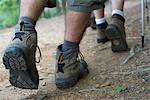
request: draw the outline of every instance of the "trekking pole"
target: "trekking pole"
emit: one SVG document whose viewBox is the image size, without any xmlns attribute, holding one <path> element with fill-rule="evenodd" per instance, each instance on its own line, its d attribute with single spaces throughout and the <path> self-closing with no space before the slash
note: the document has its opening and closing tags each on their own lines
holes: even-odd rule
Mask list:
<svg viewBox="0 0 150 100">
<path fill-rule="evenodd" d="M 147 15 L 146 18 L 148 25 L 150 21 L 148 20 L 150 19 L 149 14 L 149 8 L 150 2 L 149 2 L 146 0 L 145 6 L 147 11 L 146 12 Z"/>
<path fill-rule="evenodd" d="M 145 23 L 145 12 L 144 8 L 145 10 L 145 5 L 144 0 L 141 0 L 141 25 L 142 29 L 141 36 L 142 48 L 144 48 L 145 36 L 144 38 L 145 33 L 144 35 Z"/>
</svg>

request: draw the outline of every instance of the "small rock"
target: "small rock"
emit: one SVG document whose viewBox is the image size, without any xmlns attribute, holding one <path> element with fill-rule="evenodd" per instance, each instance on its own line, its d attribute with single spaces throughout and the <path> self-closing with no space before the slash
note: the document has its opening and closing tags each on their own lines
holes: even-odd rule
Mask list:
<svg viewBox="0 0 150 100">
<path fill-rule="evenodd" d="M 150 88 L 145 88 L 144 93 L 149 94 L 150 94 Z"/>
<path fill-rule="evenodd" d="M 96 77 L 93 77 L 93 80 L 96 80 Z"/>
<path fill-rule="evenodd" d="M 121 97 L 120 100 L 125 100 L 125 97 Z"/>
<path fill-rule="evenodd" d="M 112 84 L 109 82 L 106 82 L 100 86 L 103 87 L 110 86 Z"/>
<path fill-rule="evenodd" d="M 9 85 L 5 86 L 5 88 L 13 87 L 11 86 L 13 85 Z"/>
<path fill-rule="evenodd" d="M 95 88 L 100 88 L 100 86 L 101 85 L 97 84 L 96 83 Z"/>
<path fill-rule="evenodd" d="M 148 76 L 143 77 L 144 82 L 150 83 L 150 75 Z"/>
<path fill-rule="evenodd" d="M 43 82 L 42 86 L 46 86 L 46 82 Z"/>
<path fill-rule="evenodd" d="M 139 92 L 141 91 L 136 91 L 137 94 L 141 93 Z"/>
<path fill-rule="evenodd" d="M 20 97 L 20 99 L 18 100 L 26 100 L 26 98 L 24 97 Z"/>
<path fill-rule="evenodd" d="M 80 87 L 75 87 L 75 90 L 78 90 L 79 88 Z"/>
<path fill-rule="evenodd" d="M 145 82 L 145 79 L 142 79 L 142 82 Z"/>
<path fill-rule="evenodd" d="M 142 89 L 143 93 L 145 90 L 145 88 L 143 86 Z"/>
<path fill-rule="evenodd" d="M 127 87 L 129 93 L 130 92 L 134 92 L 136 89 L 136 85 L 132 84 L 131 84 Z"/>
</svg>

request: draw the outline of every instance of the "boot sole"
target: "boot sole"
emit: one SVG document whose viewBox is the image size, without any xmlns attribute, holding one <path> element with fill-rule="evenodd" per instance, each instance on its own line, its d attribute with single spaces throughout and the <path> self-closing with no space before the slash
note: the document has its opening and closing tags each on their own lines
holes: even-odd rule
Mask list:
<svg viewBox="0 0 150 100">
<path fill-rule="evenodd" d="M 109 25 L 106 30 L 107 31 L 106 34 L 108 38 L 109 39 L 110 39 L 112 45 L 111 46 L 113 52 L 120 52 L 129 50 L 128 47 L 126 40 L 126 38 L 125 33 L 121 33 L 118 28 L 119 27 L 117 27 L 114 25 Z"/>
<path fill-rule="evenodd" d="M 17 47 L 10 47 L 8 48 L 7 48 L 3 56 L 3 64 L 4 64 L 6 69 L 9 69 L 9 80 L 10 82 L 13 86 L 25 89 L 37 89 L 38 87 L 38 85 L 33 82 L 30 77 L 28 73 L 28 69 L 24 54 L 23 50 Z"/>
<path fill-rule="evenodd" d="M 84 67 L 83 66 L 84 69 L 77 78 L 77 76 L 71 78 L 63 79 L 57 79 L 55 80 L 57 88 L 62 89 L 70 88 L 77 84 L 79 80 L 83 78 L 89 74 L 89 71 L 87 67 L 87 63 L 84 61 L 80 62 L 85 65 L 83 65 Z"/>
</svg>

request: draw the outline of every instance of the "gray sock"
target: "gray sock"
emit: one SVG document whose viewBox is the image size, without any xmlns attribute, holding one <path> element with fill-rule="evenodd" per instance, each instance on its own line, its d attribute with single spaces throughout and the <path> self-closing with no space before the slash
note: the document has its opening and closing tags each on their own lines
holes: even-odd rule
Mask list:
<svg viewBox="0 0 150 100">
<path fill-rule="evenodd" d="M 16 31 L 21 31 L 22 25 L 24 27 L 24 31 L 28 31 L 33 32 L 31 31 L 36 31 L 35 28 L 36 22 L 30 18 L 25 16 L 24 16 L 22 17 L 21 17 L 19 22 L 16 26 L 15 31 L 18 32 Z"/>
<path fill-rule="evenodd" d="M 26 23 L 33 24 L 35 27 L 36 23 L 33 19 L 32 19 L 26 16 L 24 16 L 20 18 L 20 20 L 25 22 Z"/>
<path fill-rule="evenodd" d="M 69 41 L 65 40 L 64 41 L 62 50 L 65 51 L 66 51 L 70 49 L 75 49 L 79 48 L 79 43 Z"/>
<path fill-rule="evenodd" d="M 78 57 L 79 47 L 79 43 L 69 41 L 65 40 L 63 45 L 62 50 L 65 56 L 65 59 L 69 59 L 76 58 Z"/>
</svg>

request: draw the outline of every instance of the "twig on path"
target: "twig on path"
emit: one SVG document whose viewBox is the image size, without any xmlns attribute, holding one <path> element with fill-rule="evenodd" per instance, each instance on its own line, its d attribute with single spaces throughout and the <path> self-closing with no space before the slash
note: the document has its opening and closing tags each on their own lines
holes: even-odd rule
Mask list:
<svg viewBox="0 0 150 100">
<path fill-rule="evenodd" d="M 150 48 L 144 48 L 140 49 L 134 53 L 138 53 L 142 51 L 150 50 Z"/>
<path fill-rule="evenodd" d="M 150 48 L 140 48 L 142 49 L 137 48 L 138 46 L 139 45 L 136 45 L 132 46 L 129 52 L 129 54 L 125 60 L 124 59 L 123 63 L 120 64 L 123 65 L 125 64 L 130 60 L 138 53 L 142 51 L 150 50 Z M 136 50 L 137 50 L 137 51 L 136 52 Z"/>
<path fill-rule="evenodd" d="M 102 51 L 108 49 L 110 47 L 104 47 L 99 50 L 100 51 Z"/>
<path fill-rule="evenodd" d="M 150 73 L 150 65 L 143 65 L 145 66 L 141 66 L 143 67 L 136 70 L 130 72 L 130 74 L 137 75 L 141 75 L 142 76 Z"/>
<path fill-rule="evenodd" d="M 78 91 L 81 92 L 87 92 L 96 91 L 100 92 L 111 93 L 112 91 L 112 89 L 106 89 L 98 88 L 100 89 L 96 88 L 91 88 L 93 89 L 85 89 Z"/>
<path fill-rule="evenodd" d="M 136 46 L 134 45 L 135 46 L 131 47 L 129 54 L 126 59 L 125 59 L 121 65 L 123 65 L 127 63 L 130 59 L 134 57 L 135 53 L 135 50 Z"/>
</svg>

